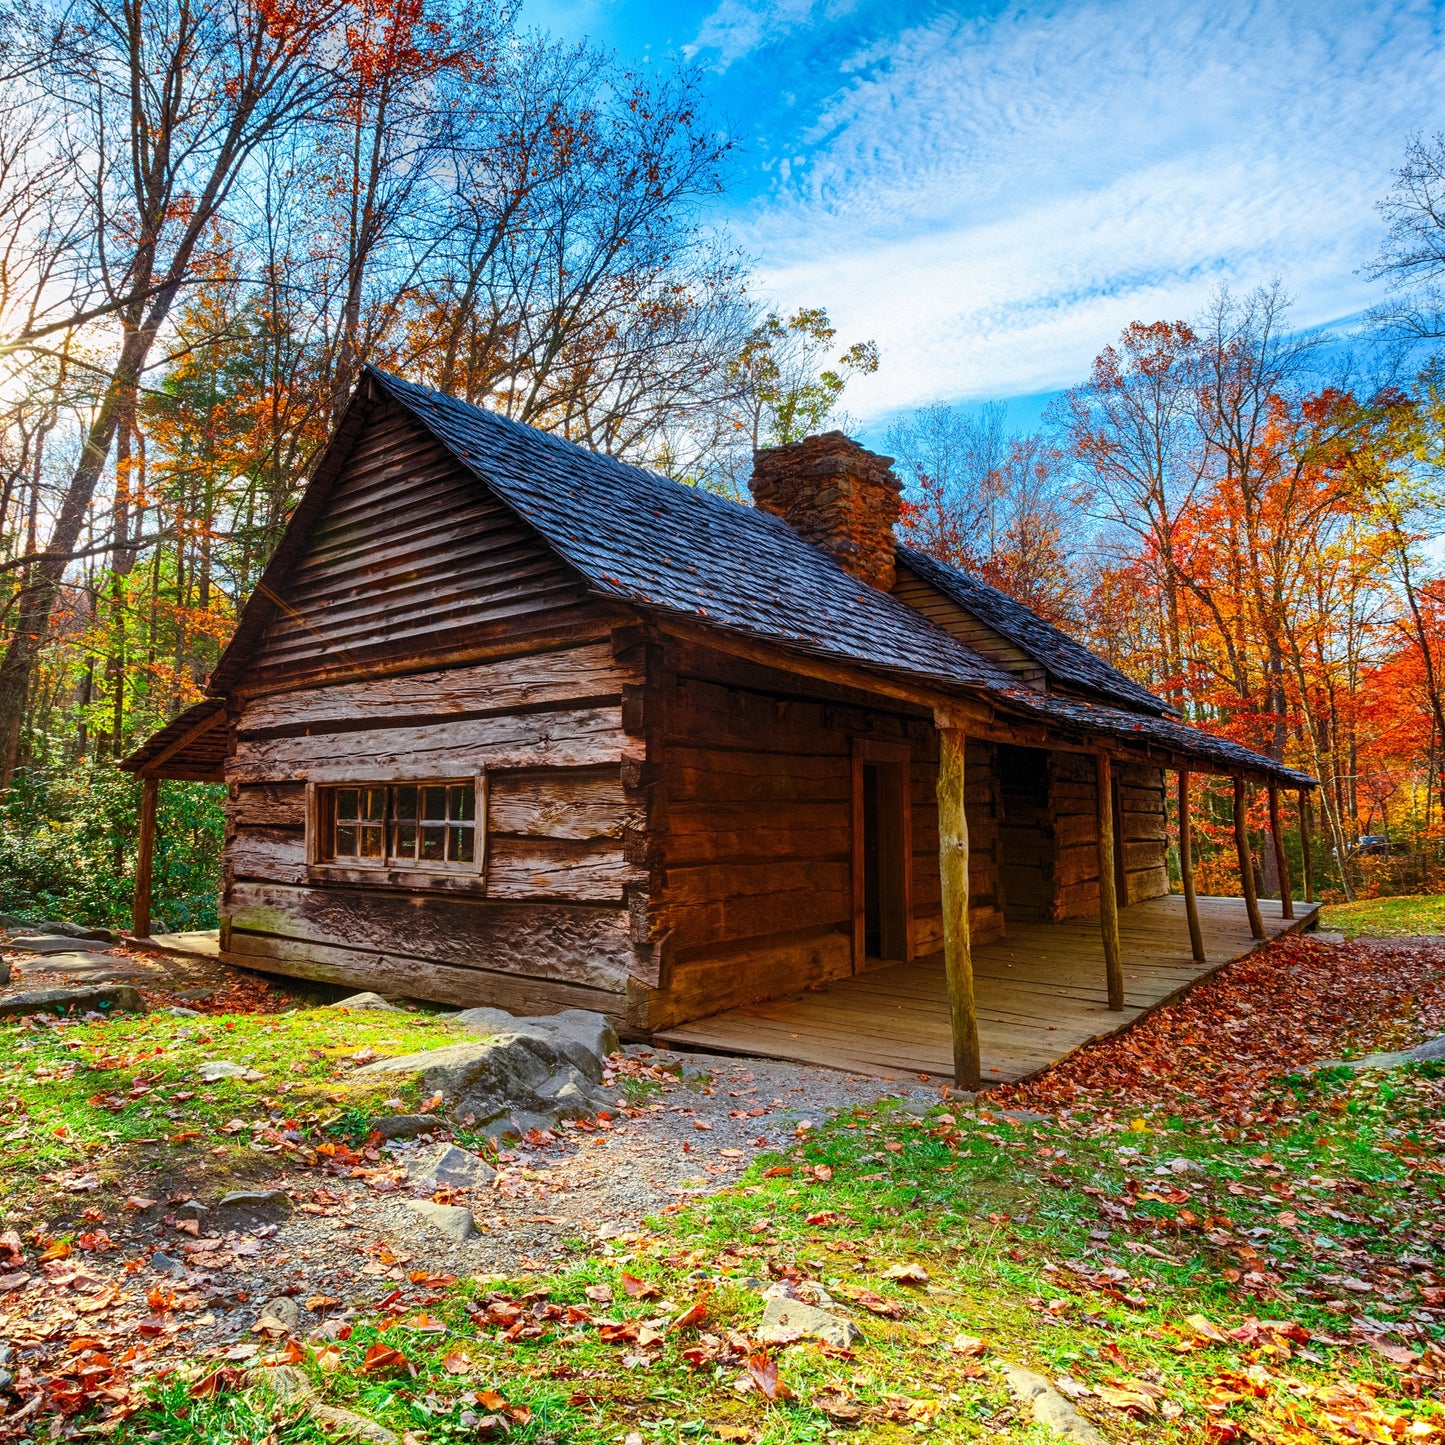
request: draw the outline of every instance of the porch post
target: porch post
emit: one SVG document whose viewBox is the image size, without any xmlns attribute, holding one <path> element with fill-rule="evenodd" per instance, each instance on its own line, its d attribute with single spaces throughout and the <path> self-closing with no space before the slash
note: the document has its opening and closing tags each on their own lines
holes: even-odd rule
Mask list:
<svg viewBox="0 0 1445 1445">
<path fill-rule="evenodd" d="M 1179 847 L 1181 877 L 1192 956 L 1195 962 L 1203 964 L 1207 961 L 1202 935 L 1193 872 L 1190 774 L 1188 767 L 1179 767 L 1178 775 Z"/>
<path fill-rule="evenodd" d="M 149 776 L 143 778 L 136 869 L 134 887 L 132 927 L 133 935 L 138 938 L 150 937 L 151 928 L 152 871 L 157 805 L 158 779 Z"/>
<path fill-rule="evenodd" d="M 1236 775 L 1233 780 L 1234 829 L 1242 892 L 1245 902 L 1252 938 L 1262 939 L 1266 936 L 1259 909 L 1253 871 L 1253 866 L 1246 810 L 1246 784 L 1242 775 Z"/>
<path fill-rule="evenodd" d="M 1112 770 L 1109 756 L 1102 751 L 1096 753 L 1096 794 L 1100 919 L 1106 973 L 1109 1010 L 1122 1011 L 1125 1006 L 1118 922 L 1118 910 L 1112 792 Z"/>
<path fill-rule="evenodd" d="M 1269 814 L 1272 844 L 1281 891 L 1281 916 L 1286 919 L 1293 919 L 1292 883 L 1288 868 L 1281 828 L 1278 789 L 1271 783 L 1268 788 Z"/>
<path fill-rule="evenodd" d="M 1299 828 L 1302 848 L 1303 898 L 1306 903 L 1314 903 L 1314 893 L 1311 852 L 1311 834 L 1308 790 L 1300 788 L 1297 795 L 1299 818 Z"/>
<path fill-rule="evenodd" d="M 981 1060 L 972 968 L 969 914 L 969 845 L 965 806 L 965 732 L 940 721 L 938 726 L 939 756 L 937 795 L 939 818 L 939 850 L 946 980 L 949 998 L 955 1083 L 962 1089 L 977 1090 L 981 1083 Z"/>
</svg>

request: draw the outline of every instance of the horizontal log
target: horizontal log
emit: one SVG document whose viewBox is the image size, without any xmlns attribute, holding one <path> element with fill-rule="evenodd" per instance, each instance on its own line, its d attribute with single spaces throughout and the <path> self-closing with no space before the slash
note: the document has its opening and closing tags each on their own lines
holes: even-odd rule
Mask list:
<svg viewBox="0 0 1445 1445">
<path fill-rule="evenodd" d="M 751 802 L 820 801 L 847 801 L 851 795 L 851 759 L 721 752 L 677 745 L 666 750 L 669 804 L 697 801 Z"/>
<path fill-rule="evenodd" d="M 833 860 L 774 860 L 763 862 L 738 861 L 689 867 L 669 867 L 664 871 L 661 897 L 668 908 L 805 890 L 816 890 L 819 894 L 844 895 L 851 891 L 850 859 L 844 854 Z"/>
<path fill-rule="evenodd" d="M 608 643 L 594 643 L 580 647 L 502 659 L 486 663 L 273 694 L 253 699 L 245 705 L 237 728 L 242 736 L 336 725 L 351 730 L 435 718 L 504 713 L 579 699 L 620 699 L 622 687 L 632 676 L 616 666 Z"/>
<path fill-rule="evenodd" d="M 1127 841 L 1122 846 L 1121 851 L 1126 871 L 1134 871 L 1147 868 L 1160 869 L 1164 868 L 1165 847 L 1162 841 L 1151 840 L 1149 841 Z"/>
<path fill-rule="evenodd" d="M 237 787 L 235 796 L 226 803 L 226 814 L 237 827 L 258 826 L 305 827 L 305 783 L 294 783 L 252 784 Z"/>
<path fill-rule="evenodd" d="M 685 949 L 759 939 L 798 929 L 824 931 L 852 929 L 851 887 L 823 891 L 810 887 L 757 894 L 709 897 L 703 901 L 680 906 L 664 894 L 665 901 L 655 901 L 657 925 L 666 936 L 668 956 Z"/>
<path fill-rule="evenodd" d="M 624 889 L 644 885 L 647 874 L 625 860 L 620 844 L 506 837 L 490 839 L 486 867 L 486 893 L 489 898 L 545 898 L 583 902 L 624 902 Z"/>
<path fill-rule="evenodd" d="M 619 1031 L 635 1036 L 646 1029 L 645 998 L 636 998 L 636 988 L 611 990 L 587 987 L 556 979 L 540 979 L 473 968 L 457 967 L 397 951 L 370 952 L 344 947 L 232 931 L 230 949 L 221 956 L 229 963 L 274 974 L 343 985 L 361 990 L 464 1007 L 498 1007 L 520 1016 L 552 1013 L 568 1009 L 583 1009 L 607 1014 Z"/>
<path fill-rule="evenodd" d="M 638 747 L 622 732 L 619 706 L 454 721 L 420 726 L 372 729 L 362 734 L 342 733 L 241 741 L 226 768 L 229 782 L 251 783 L 298 779 L 327 783 L 405 781 L 464 777 L 495 768 L 579 767 L 619 761 Z"/>
<path fill-rule="evenodd" d="M 632 946 L 627 908 L 548 902 L 528 903 L 464 897 L 436 897 L 396 890 L 343 887 L 301 887 L 236 881 L 222 908 L 231 917 L 233 930 L 320 944 L 345 944 L 374 952 L 404 951 L 406 955 L 458 967 L 561 980 L 602 989 L 619 989 L 629 976 L 655 986 L 656 966 Z"/>
<path fill-rule="evenodd" d="M 1098 827 L 1098 820 L 1092 811 L 1087 813 L 1069 814 L 1056 816 L 1053 822 L 1054 837 L 1061 847 L 1088 845 L 1093 846 L 1096 842 Z"/>
<path fill-rule="evenodd" d="M 1055 857 L 1053 870 L 1056 883 L 1060 888 L 1089 879 L 1097 879 L 1099 870 L 1098 851 L 1094 845 L 1060 848 Z"/>
<path fill-rule="evenodd" d="M 307 867 L 304 828 L 239 827 L 225 843 L 224 861 L 235 877 L 286 883 L 305 883 Z"/>
<path fill-rule="evenodd" d="M 649 1016 L 652 1028 L 662 1028 L 770 997 L 801 991 L 809 986 L 852 974 L 852 939 L 843 932 L 825 932 L 805 939 L 761 940 L 746 949 L 719 949 L 713 958 L 700 958 L 677 964 L 671 972 L 666 989 L 654 992 L 649 1001 Z"/>
<path fill-rule="evenodd" d="M 491 778 L 488 795 L 488 830 L 491 835 L 510 835 L 572 839 L 620 838 L 629 827 L 641 825 L 643 814 L 626 796 L 618 769 L 596 772 L 550 769 L 540 773 L 502 773 Z"/>
<path fill-rule="evenodd" d="M 1125 841 L 1162 843 L 1168 836 L 1167 820 L 1162 812 L 1152 814 L 1129 812 L 1122 813 L 1120 819 L 1120 832 Z"/>
</svg>

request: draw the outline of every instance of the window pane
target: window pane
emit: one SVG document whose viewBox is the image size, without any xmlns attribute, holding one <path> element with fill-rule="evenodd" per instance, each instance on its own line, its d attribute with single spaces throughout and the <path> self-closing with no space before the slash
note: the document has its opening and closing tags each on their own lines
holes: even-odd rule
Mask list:
<svg viewBox="0 0 1445 1445">
<path fill-rule="evenodd" d="M 360 815 L 365 819 L 371 821 L 381 821 L 384 814 L 385 790 L 381 788 L 371 788 L 362 790 L 362 805 L 364 812 Z"/>
<path fill-rule="evenodd" d="M 417 852 L 417 829 L 415 823 L 398 823 L 394 830 L 394 853 L 398 858 L 414 860 Z"/>
<path fill-rule="evenodd" d="M 450 788 L 450 809 L 449 816 L 452 821 L 471 821 L 474 816 L 474 791 L 472 785 L 457 785 Z"/>
<path fill-rule="evenodd" d="M 358 818 L 359 794 L 357 789 L 339 789 L 336 795 L 337 819 L 347 821 L 353 821 Z"/>
<path fill-rule="evenodd" d="M 445 837 L 445 827 L 423 827 L 421 831 L 421 855 L 424 860 L 435 861 L 444 861 Z"/>
<path fill-rule="evenodd" d="M 422 817 L 427 820 L 445 821 L 446 815 L 446 801 L 447 789 L 443 787 L 429 787 L 423 788 L 423 810 Z"/>
<path fill-rule="evenodd" d="M 395 804 L 395 818 L 400 819 L 415 819 L 417 815 L 417 799 L 418 789 L 412 785 L 407 787 L 399 787 L 394 790 Z"/>
<path fill-rule="evenodd" d="M 339 857 L 357 857 L 357 828 L 353 825 L 338 825 L 336 829 L 335 854 Z"/>
<path fill-rule="evenodd" d="M 382 857 L 382 847 L 383 831 L 381 825 L 364 825 L 359 828 L 362 857 L 378 859 Z"/>
<path fill-rule="evenodd" d="M 466 827 L 450 827 L 449 832 L 449 861 L 457 863 L 469 863 L 473 861 L 473 829 Z"/>
</svg>

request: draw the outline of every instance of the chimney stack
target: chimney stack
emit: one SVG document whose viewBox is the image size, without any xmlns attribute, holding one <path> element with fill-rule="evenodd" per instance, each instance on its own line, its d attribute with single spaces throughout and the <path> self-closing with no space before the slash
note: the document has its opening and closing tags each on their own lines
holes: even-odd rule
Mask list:
<svg viewBox="0 0 1445 1445">
<path fill-rule="evenodd" d="M 901 484 L 891 469 L 892 458 L 873 454 L 837 430 L 796 443 L 757 451 L 754 456 L 751 490 L 756 505 L 782 518 L 807 541 L 827 552 L 848 572 L 874 588 L 890 592 L 895 580 L 895 543 L 893 528 L 900 511 Z"/>
</svg>

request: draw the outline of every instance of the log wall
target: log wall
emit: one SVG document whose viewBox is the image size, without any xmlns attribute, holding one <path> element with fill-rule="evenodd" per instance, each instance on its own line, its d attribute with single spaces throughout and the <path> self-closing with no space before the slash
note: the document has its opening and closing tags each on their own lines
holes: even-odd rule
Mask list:
<svg viewBox="0 0 1445 1445">
<path fill-rule="evenodd" d="M 1090 755 L 1053 752 L 1051 756 L 1050 802 L 1056 846 L 1054 870 L 1055 883 L 1052 916 L 1057 920 L 1098 916 L 1099 900 L 1095 764 Z M 1164 773 L 1160 768 L 1117 762 L 1114 767 L 1118 800 L 1116 843 L 1122 854 L 1126 905 L 1170 892 L 1166 861 L 1167 828 Z"/>
<path fill-rule="evenodd" d="M 656 780 L 648 838 L 650 934 L 662 942 L 662 980 L 651 1001 L 650 1020 L 655 1029 L 853 972 L 852 755 L 854 738 L 909 746 L 913 871 L 912 931 L 915 955 L 937 951 L 942 939 L 936 802 L 937 749 L 932 717 L 680 643 L 670 643 L 648 703 L 660 719 L 649 735 L 648 766 Z M 986 744 L 976 751 L 974 870 L 975 925 L 983 937 L 998 933 L 993 803 Z"/>
<path fill-rule="evenodd" d="M 641 1000 L 658 979 L 654 950 L 634 940 L 635 895 L 646 886 L 646 872 L 631 856 L 630 838 L 643 826 L 645 802 L 637 784 L 646 745 L 627 730 L 623 708 L 639 677 L 617 662 L 610 640 L 461 667 L 266 694 L 246 701 L 237 717 L 237 742 L 227 770 L 231 786 L 223 897 L 228 956 L 254 967 L 463 1005 L 487 1003 L 522 1011 L 567 1007 L 599 1008 L 633 1031 L 645 1025 Z M 328 864 L 307 861 L 307 784 L 387 782 L 477 775 L 487 776 L 485 872 L 438 875 L 425 889 L 338 875 Z"/>
</svg>

